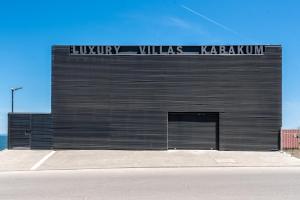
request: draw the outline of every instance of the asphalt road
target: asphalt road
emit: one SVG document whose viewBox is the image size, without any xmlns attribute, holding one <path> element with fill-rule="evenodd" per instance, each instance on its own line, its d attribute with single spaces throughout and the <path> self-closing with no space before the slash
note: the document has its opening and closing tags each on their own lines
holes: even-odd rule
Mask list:
<svg viewBox="0 0 300 200">
<path fill-rule="evenodd" d="M 74 199 L 78 200 L 101 199 L 107 200 L 112 199 L 130 199 L 139 200 L 150 199 L 157 200 L 161 199 L 166 200 L 188 199 L 203 200 L 216 200 L 220 199 L 233 200 L 279 200 L 299 199 L 300 179 L 300 168 L 289 168 L 285 167 L 277 168 L 264 168 L 260 167 L 256 168 L 230 167 L 216 167 L 212 168 L 197 168 L 141 169 L 113 169 L 91 170 L 71 170 L 47 171 L 0 172 L 0 200 L 12 199 L 21 200 L 42 200 L 46 199 L 57 200 L 55 199 L 63 200 Z"/>
</svg>

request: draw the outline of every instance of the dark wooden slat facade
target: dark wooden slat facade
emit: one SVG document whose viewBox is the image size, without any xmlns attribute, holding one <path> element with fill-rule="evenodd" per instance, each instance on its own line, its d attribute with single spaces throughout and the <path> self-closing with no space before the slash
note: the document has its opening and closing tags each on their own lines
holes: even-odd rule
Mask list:
<svg viewBox="0 0 300 200">
<path fill-rule="evenodd" d="M 281 125 L 281 46 L 266 46 L 264 55 L 144 55 L 107 55 L 87 56 L 81 55 L 71 56 L 69 46 L 54 46 L 52 50 L 52 105 L 53 127 L 53 147 L 57 149 L 168 149 L 168 112 L 208 112 L 219 113 L 219 133 L 218 144 L 220 150 L 279 150 L 279 136 Z M 211 126 L 204 128 L 211 132 Z M 197 134 L 199 130 L 189 130 Z"/>
<path fill-rule="evenodd" d="M 9 113 L 8 116 L 8 137 L 8 148 L 13 149 L 52 149 L 52 137 L 53 139 L 52 130 L 52 118 L 51 114 L 23 113 Z"/>
<path fill-rule="evenodd" d="M 30 136 L 29 131 L 31 128 L 31 115 L 25 114 L 8 114 L 8 148 L 11 149 L 18 148 L 22 148 L 29 149 L 30 147 Z"/>
</svg>

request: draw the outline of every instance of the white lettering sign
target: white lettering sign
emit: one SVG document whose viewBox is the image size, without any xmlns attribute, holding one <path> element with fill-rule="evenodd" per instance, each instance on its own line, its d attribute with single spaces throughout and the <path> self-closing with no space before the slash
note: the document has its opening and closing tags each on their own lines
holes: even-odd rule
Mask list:
<svg viewBox="0 0 300 200">
<path fill-rule="evenodd" d="M 83 46 L 75 45 L 70 47 L 70 55 L 264 55 L 265 51 L 265 46 L 261 45 L 224 45 L 216 46 L 218 45 L 198 46 L 142 46 L 144 45 L 138 46 L 114 46 L 110 45 L 102 46 L 93 46 L 95 45 Z"/>
</svg>

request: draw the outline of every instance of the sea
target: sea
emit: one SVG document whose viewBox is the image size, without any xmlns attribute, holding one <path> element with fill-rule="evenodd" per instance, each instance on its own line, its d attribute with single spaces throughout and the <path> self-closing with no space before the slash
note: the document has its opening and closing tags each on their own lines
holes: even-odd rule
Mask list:
<svg viewBox="0 0 300 200">
<path fill-rule="evenodd" d="M 0 151 L 6 148 L 7 146 L 7 135 L 5 134 L 0 133 Z"/>
</svg>

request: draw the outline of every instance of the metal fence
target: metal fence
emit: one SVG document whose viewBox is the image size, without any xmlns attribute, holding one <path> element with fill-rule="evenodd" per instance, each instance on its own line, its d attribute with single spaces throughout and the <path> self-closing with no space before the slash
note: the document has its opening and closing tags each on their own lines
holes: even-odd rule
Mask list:
<svg viewBox="0 0 300 200">
<path fill-rule="evenodd" d="M 281 131 L 281 148 L 284 149 L 297 149 L 299 148 L 300 138 L 300 130 L 298 129 L 284 129 L 282 130 Z"/>
</svg>

